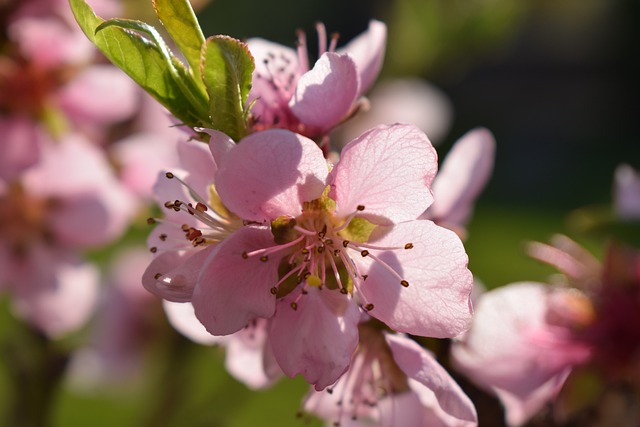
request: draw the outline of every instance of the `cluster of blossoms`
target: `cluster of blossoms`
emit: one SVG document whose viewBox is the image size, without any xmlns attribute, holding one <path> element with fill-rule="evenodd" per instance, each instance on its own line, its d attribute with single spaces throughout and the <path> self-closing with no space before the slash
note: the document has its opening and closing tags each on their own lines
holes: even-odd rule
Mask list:
<svg viewBox="0 0 640 427">
<path fill-rule="evenodd" d="M 162 172 L 154 188 L 156 199 L 166 210 L 162 218 L 149 219 L 156 225 L 147 242 L 155 257 L 142 276 L 145 288 L 164 299 L 168 316 L 177 329 L 198 342 L 226 346 L 228 370 L 252 388 L 266 387 L 282 375 L 301 375 L 315 388 L 305 401 L 304 410 L 341 424 L 365 422 L 381 425 L 476 425 L 474 406 L 429 352 L 403 334 L 451 339 L 469 328 L 472 312 L 470 297 L 473 282 L 461 239 L 475 199 L 491 173 L 494 141 L 486 129 L 474 130 L 458 142 L 439 175 L 436 151 L 423 131 L 409 124 L 379 125 L 361 134 L 328 160 L 328 131 L 354 112 L 364 89 L 370 86 L 382 63 L 385 26 L 374 20 L 367 31 L 341 50 L 323 45 L 324 28 L 319 26 L 321 57 L 310 72 L 302 34 L 297 52 L 259 39 L 247 42 L 257 64 L 250 96 L 253 132 L 237 142 L 217 130 L 196 128 L 209 138 L 208 146 L 197 140 L 184 141 L 179 147 L 180 167 Z"/>
</svg>

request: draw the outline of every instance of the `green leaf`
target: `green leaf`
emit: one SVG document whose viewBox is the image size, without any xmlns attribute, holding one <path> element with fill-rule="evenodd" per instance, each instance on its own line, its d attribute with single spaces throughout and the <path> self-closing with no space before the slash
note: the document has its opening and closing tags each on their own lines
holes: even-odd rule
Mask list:
<svg viewBox="0 0 640 427">
<path fill-rule="evenodd" d="M 200 72 L 200 56 L 205 39 L 195 14 L 188 0 L 153 0 L 155 10 L 158 17 L 186 59 L 196 81 L 202 83 Z"/>
<path fill-rule="evenodd" d="M 188 126 L 202 126 L 208 124 L 207 98 L 181 63 L 171 53 L 154 28 L 138 21 L 116 20 L 105 21 L 96 15 L 88 4 L 83 0 L 70 0 L 70 6 L 78 23 L 85 34 L 113 64 L 120 68 L 144 89 Z"/>
<path fill-rule="evenodd" d="M 247 116 L 246 101 L 251 85 L 252 74 L 254 69 L 254 60 L 246 45 L 240 41 L 227 36 L 213 36 L 206 40 L 202 53 L 201 70 L 205 86 L 209 95 L 209 111 L 214 128 L 228 134 L 233 140 L 238 141 L 247 134 Z"/>
</svg>

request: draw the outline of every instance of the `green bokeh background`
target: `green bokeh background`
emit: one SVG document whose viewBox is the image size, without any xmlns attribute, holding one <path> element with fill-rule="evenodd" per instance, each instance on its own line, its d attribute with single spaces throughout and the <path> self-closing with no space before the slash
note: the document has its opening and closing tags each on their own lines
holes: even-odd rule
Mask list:
<svg viewBox="0 0 640 427">
<path fill-rule="evenodd" d="M 441 88 L 451 99 L 456 113 L 448 136 L 438 149 L 442 158 L 454 141 L 473 126 L 487 126 L 494 134 L 498 143 L 494 175 L 477 206 L 466 244 L 473 273 L 489 288 L 523 280 L 544 280 L 554 271 L 527 258 L 522 249 L 525 241 L 546 241 L 553 233 L 568 233 L 598 254 L 603 247 L 597 238 L 579 235 L 566 218 L 577 207 L 610 204 L 613 171 L 623 161 L 640 168 L 638 113 L 638 52 L 640 7 L 635 0 L 339 0 L 310 1 L 280 0 L 215 0 L 198 12 L 205 35 L 226 34 L 239 38 L 258 36 L 294 46 L 296 29 L 305 29 L 313 46 L 313 23 L 321 21 L 344 42 L 363 31 L 372 17 L 389 24 L 389 40 L 383 78 L 419 76 Z M 157 339 L 147 348 L 140 379 L 124 386 L 79 391 L 63 381 L 51 409 L 54 427 L 167 426 L 319 426 L 321 421 L 295 416 L 308 387 L 300 378 L 280 381 L 272 390 L 253 392 L 233 379 L 224 370 L 222 349 L 194 345 L 174 332 L 159 314 Z M 11 316 L 6 299 L 0 309 L 0 415 L 9 413 L 15 399 L 15 367 L 8 362 L 16 358 L 25 362 L 27 371 L 37 369 L 38 360 L 32 360 L 42 344 Z M 147 0 L 129 0 L 129 15 L 154 23 Z M 80 333 L 55 344 L 48 352 L 62 351 L 84 336 Z M 146 231 L 135 230 L 129 238 L 142 243 Z M 95 257 L 103 262 L 119 245 Z"/>
</svg>

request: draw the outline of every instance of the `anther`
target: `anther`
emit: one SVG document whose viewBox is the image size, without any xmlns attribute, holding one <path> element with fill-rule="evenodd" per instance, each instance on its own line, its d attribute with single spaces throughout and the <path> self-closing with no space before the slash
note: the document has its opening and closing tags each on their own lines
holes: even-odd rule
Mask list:
<svg viewBox="0 0 640 427">
<path fill-rule="evenodd" d="M 169 208 L 169 209 L 174 208 L 174 203 L 170 201 L 168 201 L 164 203 L 164 207 Z"/>
<path fill-rule="evenodd" d="M 166 241 L 168 237 L 166 233 L 165 235 L 164 233 L 159 235 L 159 239 L 162 241 Z"/>
<path fill-rule="evenodd" d="M 305 255 L 309 254 L 309 250 L 307 248 L 303 248 L 302 250 L 301 248 L 301 254 Z"/>
<path fill-rule="evenodd" d="M 298 306 L 296 302 L 292 302 L 290 305 L 291 307 L 294 311 L 297 310 Z"/>
<path fill-rule="evenodd" d="M 348 292 L 346 288 L 341 288 L 340 291 L 340 293 L 345 294 L 345 295 L 349 293 Z"/>
<path fill-rule="evenodd" d="M 264 255 L 259 258 L 261 260 L 259 261 L 266 262 L 267 262 L 269 258 L 267 257 L 269 256 Z"/>
<path fill-rule="evenodd" d="M 365 208 L 365 206 L 363 205 L 358 205 L 356 209 L 359 211 L 363 211 Z"/>
<path fill-rule="evenodd" d="M 368 275 L 362 275 L 361 277 L 364 282 L 368 277 Z"/>
<path fill-rule="evenodd" d="M 166 178 L 171 179 L 175 178 L 174 177 L 174 174 L 170 172 L 168 172 L 165 174 Z"/>
<path fill-rule="evenodd" d="M 349 240 L 343 240 L 342 244 L 344 248 L 347 248 L 350 242 Z"/>
<path fill-rule="evenodd" d="M 276 295 L 277 293 L 277 289 L 276 287 L 272 287 L 270 290 L 270 292 L 272 295 Z"/>
<path fill-rule="evenodd" d="M 403 279 L 400 283 L 404 288 L 405 286 L 405 288 L 409 286 L 409 285 L 408 281 L 404 280 Z"/>
<path fill-rule="evenodd" d="M 191 227 L 190 226 L 186 224 L 182 224 L 181 226 L 181 230 L 185 232 L 188 232 Z"/>
<path fill-rule="evenodd" d="M 147 218 L 147 224 L 152 225 L 156 223 L 156 220 L 153 218 Z"/>
<path fill-rule="evenodd" d="M 374 306 L 374 305 L 370 303 L 368 304 L 364 307 L 366 311 L 370 311 L 373 310 Z"/>
<path fill-rule="evenodd" d="M 407 243 L 404 248 L 407 249 L 412 249 L 414 247 L 412 243 Z"/>
<path fill-rule="evenodd" d="M 248 253 L 245 251 L 243 251 L 242 254 L 242 258 L 244 259 L 248 259 L 249 257 Z"/>
<path fill-rule="evenodd" d="M 198 202 L 196 205 L 195 209 L 200 212 L 206 212 L 208 210 L 207 206 L 202 203 Z"/>
<path fill-rule="evenodd" d="M 362 250 L 361 253 L 362 257 L 367 257 L 365 256 L 369 255 L 369 251 L 367 250 Z"/>
<path fill-rule="evenodd" d="M 204 237 L 198 237 L 193 241 L 193 245 L 196 246 L 204 245 L 206 241 Z"/>
<path fill-rule="evenodd" d="M 153 246 L 155 247 L 152 247 L 149 249 L 151 253 L 156 253 L 157 251 L 157 247 Z"/>
<path fill-rule="evenodd" d="M 154 279 L 156 280 L 161 279 L 159 278 L 163 276 L 162 275 L 161 273 L 157 273 L 154 275 Z"/>
<path fill-rule="evenodd" d="M 326 239 L 324 243 L 326 244 L 324 245 L 331 245 L 333 244 L 333 240 L 331 239 Z"/>
</svg>

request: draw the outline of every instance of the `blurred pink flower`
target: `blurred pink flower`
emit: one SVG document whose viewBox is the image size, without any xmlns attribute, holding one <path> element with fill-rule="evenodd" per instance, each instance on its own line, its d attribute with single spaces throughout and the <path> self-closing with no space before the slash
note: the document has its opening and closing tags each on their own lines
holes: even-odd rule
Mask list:
<svg viewBox="0 0 640 427">
<path fill-rule="evenodd" d="M 86 345 L 74 352 L 71 370 L 72 384 L 85 389 L 108 384 L 116 384 L 135 381 L 142 374 L 144 349 L 157 326 L 153 324 L 161 312 L 159 301 L 140 285 L 140 278 L 152 255 L 142 248 L 128 248 L 118 253 L 110 266 L 109 275 L 100 297 L 100 301 L 95 314 L 95 321 Z"/>
<path fill-rule="evenodd" d="M 382 80 L 376 84 L 367 96 L 370 106 L 361 108 L 355 116 L 338 127 L 335 131 L 339 136 L 335 139 L 339 141 L 350 141 L 365 131 L 380 124 L 403 123 L 409 123 L 415 125 L 428 135 L 433 144 L 437 145 L 446 135 L 450 128 L 453 117 L 453 108 L 451 102 L 442 91 L 424 80 L 412 78 Z"/>
<path fill-rule="evenodd" d="M 16 180 L 0 182 L 0 284 L 15 296 L 15 303 L 19 313 L 51 336 L 57 336 L 81 326 L 90 314 L 96 297 L 98 274 L 95 268 L 80 262 L 77 251 L 110 243 L 123 232 L 132 214 L 130 195 L 119 186 L 99 149 L 93 147 L 79 136 L 70 135 L 60 142 L 49 141 L 43 142 L 40 162 L 28 169 Z"/>
<path fill-rule="evenodd" d="M 304 410 L 324 418 L 329 426 L 354 427 L 377 426 L 384 427 L 400 426 L 407 427 L 432 427 L 477 426 L 476 410 L 470 400 L 429 351 L 405 336 L 387 333 L 365 324 L 360 325 L 359 346 L 353 357 L 349 370 L 331 387 L 322 392 L 311 390 L 304 402 Z"/>
<path fill-rule="evenodd" d="M 565 290 L 555 290 L 546 284 L 522 282 L 495 289 L 481 296 L 475 306 L 474 322 L 470 330 L 452 348 L 452 355 L 455 367 L 481 386 L 495 392 L 505 406 L 507 423 L 511 426 L 522 425 L 540 410 L 546 403 L 555 398 L 574 365 L 584 362 L 590 355 L 589 347 L 573 340 L 568 327 L 548 322 L 551 300 L 556 295 L 556 307 L 560 308 L 560 302 L 569 303 L 570 294 L 564 294 Z"/>
<path fill-rule="evenodd" d="M 551 264 L 564 274 L 555 278 L 555 286 L 527 282 L 508 285 L 488 292 L 479 298 L 472 327 L 452 348 L 453 364 L 480 386 L 495 392 L 505 406 L 507 423 L 512 426 L 522 425 L 551 401 L 562 401 L 560 412 L 572 412 L 571 402 L 562 398 L 567 377 L 582 374 L 573 368 L 582 366 L 599 376 L 604 387 L 619 380 L 640 388 L 640 265 L 640 251 L 613 243 L 608 246 L 603 265 L 576 243 L 564 236 L 555 236 L 551 245 L 536 243 L 530 244 L 529 251 L 534 258 Z"/>
<path fill-rule="evenodd" d="M 282 128 L 291 130 L 311 138 L 321 138 L 330 130 L 357 110 L 357 101 L 372 85 L 382 66 L 386 40 L 386 26 L 380 21 L 371 21 L 368 30 L 340 49 L 336 50 L 337 36 L 332 36 L 328 47 L 325 26 L 317 24 L 319 43 L 319 60 L 310 68 L 305 34 L 299 31 L 297 50 L 258 38 L 248 39 L 248 46 L 255 59 L 256 67 L 253 76 L 253 83 L 248 102 L 254 102 L 252 113 L 255 129 Z"/>
<path fill-rule="evenodd" d="M 1 177 L 7 180 L 36 162 L 39 156 L 39 139 L 45 134 L 57 138 L 67 133 L 83 133 L 94 141 L 101 142 L 105 140 L 105 127 L 129 118 L 136 112 L 139 92 L 136 86 L 128 77 L 112 66 L 100 64 L 96 49 L 86 38 L 72 17 L 67 3 L 39 2 L 27 1 L 20 4 L 6 20 L 5 30 L 8 41 L 0 60 L 0 121 L 4 136 L 0 151 L 1 165 L 10 164 L 10 168 L 2 168 Z"/>
<path fill-rule="evenodd" d="M 177 302 L 192 301 L 197 317 L 212 335 L 226 335 L 239 331 L 255 318 L 270 318 L 269 337 L 275 357 L 285 374 L 292 376 L 300 373 L 319 390 L 333 383 L 346 370 L 357 341 L 358 306 L 399 332 L 438 337 L 453 337 L 467 328 L 471 318 L 469 298 L 472 280 L 462 244 L 455 234 L 426 220 L 414 220 L 431 202 L 430 184 L 437 169 L 435 151 L 424 134 L 411 125 L 374 128 L 345 147 L 340 162 L 330 172 L 321 150 L 312 140 L 284 130 L 270 130 L 250 135 L 221 155 L 215 186 L 223 206 L 249 224 L 231 233 L 225 228 L 225 239 L 190 256 L 169 252 L 159 255 L 145 273 L 147 289 L 166 299 Z M 192 242 L 206 244 L 209 233 L 186 222 L 179 239 L 197 236 Z M 207 215 L 210 207 L 189 207 L 178 198 L 170 198 L 169 207 L 194 213 L 194 220 Z M 152 238 L 159 252 L 178 241 L 158 226 Z"/>
</svg>

